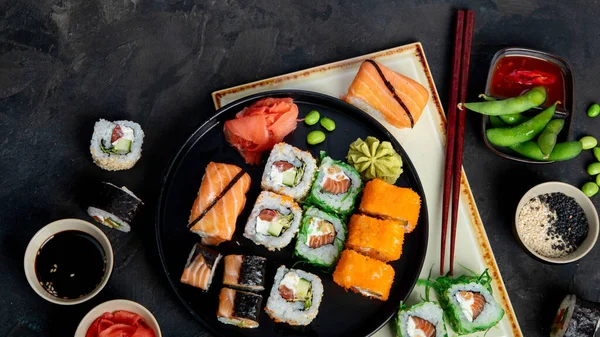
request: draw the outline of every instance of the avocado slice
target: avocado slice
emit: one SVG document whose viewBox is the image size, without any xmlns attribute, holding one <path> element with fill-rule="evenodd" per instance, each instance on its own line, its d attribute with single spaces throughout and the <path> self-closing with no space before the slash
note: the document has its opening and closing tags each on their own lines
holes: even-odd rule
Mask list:
<svg viewBox="0 0 600 337">
<path fill-rule="evenodd" d="M 281 233 L 283 229 L 283 224 L 279 221 L 275 220 L 270 223 L 267 232 L 273 236 L 280 236 Z"/>
<path fill-rule="evenodd" d="M 304 310 L 310 307 L 312 303 L 312 283 L 305 279 L 300 278 L 296 286 L 294 294 L 295 299 L 304 302 Z"/>
<path fill-rule="evenodd" d="M 129 153 L 131 148 L 132 141 L 127 139 L 121 138 L 116 141 L 113 147 L 113 151 L 121 153 Z"/>
<path fill-rule="evenodd" d="M 290 169 L 288 170 L 283 172 L 282 175 L 282 184 L 288 186 L 288 187 L 292 187 L 295 186 L 296 174 L 296 170 L 294 169 Z"/>
</svg>

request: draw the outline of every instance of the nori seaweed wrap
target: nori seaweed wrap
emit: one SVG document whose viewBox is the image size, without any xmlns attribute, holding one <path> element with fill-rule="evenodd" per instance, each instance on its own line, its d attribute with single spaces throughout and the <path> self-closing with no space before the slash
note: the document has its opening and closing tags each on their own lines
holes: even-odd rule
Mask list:
<svg viewBox="0 0 600 337">
<path fill-rule="evenodd" d="M 125 232 L 130 232 L 130 224 L 134 218 L 143 202 L 128 189 L 125 187 L 120 187 L 108 182 L 102 182 L 95 191 L 94 196 L 87 210 L 88 214 L 98 222 L 112 228 Z"/>
</svg>

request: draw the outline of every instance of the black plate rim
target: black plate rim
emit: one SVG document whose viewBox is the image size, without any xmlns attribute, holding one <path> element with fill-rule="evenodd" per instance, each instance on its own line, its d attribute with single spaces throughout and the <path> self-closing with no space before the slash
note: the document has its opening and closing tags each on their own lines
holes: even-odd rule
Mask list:
<svg viewBox="0 0 600 337">
<path fill-rule="evenodd" d="M 427 201 L 419 175 L 410 158 L 402 146 L 392 134 L 376 119 L 362 110 L 342 100 L 329 95 L 310 91 L 290 89 L 291 90 L 273 90 L 261 92 L 240 98 L 220 108 L 207 120 L 200 125 L 185 141 L 171 160 L 164 172 L 162 180 L 155 213 L 155 236 L 162 269 L 173 291 L 179 300 L 192 315 L 207 331 L 216 336 L 222 336 L 222 333 L 216 330 L 194 311 L 178 291 L 168 272 L 163 249 L 160 231 L 161 213 L 164 206 L 164 197 L 166 189 L 173 173 L 179 164 L 181 156 L 195 144 L 194 140 L 199 133 L 208 132 L 211 128 L 216 126 L 215 121 L 220 115 L 233 108 L 258 99 L 270 97 L 303 96 L 328 102 L 342 107 L 368 120 L 378 129 L 386 135 L 396 148 L 400 150 L 403 157 L 403 166 L 408 168 L 414 175 L 418 191 L 422 201 L 423 225 L 425 225 L 425 231 L 422 246 L 424 250 L 418 262 L 419 270 L 422 271 L 428 249 L 429 233 L 429 221 Z M 374 330 L 364 337 L 371 336 L 383 328 L 397 312 L 394 311 Z M 420 277 L 417 277 L 412 283 L 404 301 L 412 292 Z"/>
</svg>

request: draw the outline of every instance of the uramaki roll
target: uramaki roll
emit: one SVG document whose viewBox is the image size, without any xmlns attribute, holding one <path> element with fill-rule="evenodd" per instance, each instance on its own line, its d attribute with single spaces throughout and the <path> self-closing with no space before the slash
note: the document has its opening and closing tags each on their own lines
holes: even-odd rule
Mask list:
<svg viewBox="0 0 600 337">
<path fill-rule="evenodd" d="M 334 282 L 347 290 L 350 289 L 367 297 L 371 297 L 385 301 L 388 299 L 390 290 L 393 282 L 395 273 L 393 268 L 389 265 L 383 262 L 360 254 L 352 250 L 345 249 L 342 253 L 333 275 Z"/>
<path fill-rule="evenodd" d="M 392 220 L 384 220 L 371 217 L 365 215 L 353 214 L 350 220 L 348 240 L 346 246 L 367 256 L 381 260 L 385 262 L 398 260 L 401 256 L 404 237 L 404 229 L 400 221 Z"/>
</svg>

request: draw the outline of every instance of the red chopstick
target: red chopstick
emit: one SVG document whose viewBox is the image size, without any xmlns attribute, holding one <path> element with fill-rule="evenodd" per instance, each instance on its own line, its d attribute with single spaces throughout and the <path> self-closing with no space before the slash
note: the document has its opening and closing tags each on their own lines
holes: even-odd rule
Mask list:
<svg viewBox="0 0 600 337">
<path fill-rule="evenodd" d="M 452 211 L 450 257 L 450 261 L 449 274 L 452 275 L 454 268 L 454 256 L 455 248 L 458 213 L 458 208 L 460 196 L 462 172 L 462 166 L 464 142 L 464 129 L 466 110 L 459 108 L 457 118 L 456 143 L 454 165 L 453 180 Z M 470 61 L 472 40 L 474 21 L 474 11 L 470 10 L 466 12 L 466 21 L 463 39 L 463 49 L 461 65 L 460 98 L 460 102 L 464 103 L 466 101 L 468 82 Z"/>
<path fill-rule="evenodd" d="M 444 176 L 443 202 L 442 219 L 441 242 L 440 269 L 440 275 L 444 275 L 446 245 L 447 229 L 451 187 L 452 171 L 454 157 L 456 114 L 458 100 L 461 63 L 462 45 L 464 21 L 464 10 L 458 10 L 457 12 L 452 72 L 452 77 L 449 102 L 448 106 L 447 127 L 446 152 Z"/>
</svg>

